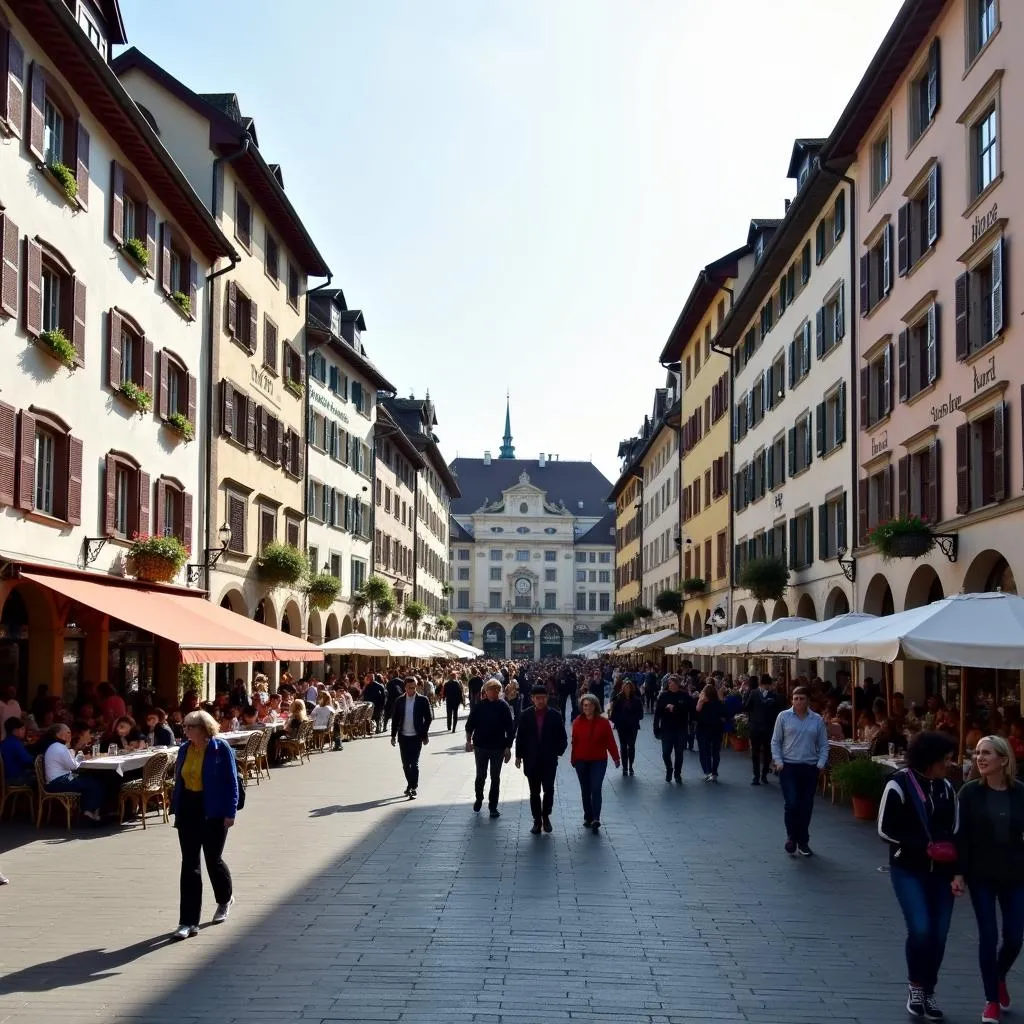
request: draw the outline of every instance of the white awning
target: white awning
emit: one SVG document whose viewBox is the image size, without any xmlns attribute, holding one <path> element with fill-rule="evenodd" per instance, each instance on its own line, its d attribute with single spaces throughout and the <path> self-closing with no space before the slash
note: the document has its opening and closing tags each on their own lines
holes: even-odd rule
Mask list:
<svg viewBox="0 0 1024 1024">
<path fill-rule="evenodd" d="M 658 650 L 666 647 L 681 638 L 681 634 L 674 628 L 669 628 L 652 633 L 644 634 L 627 640 L 615 649 L 615 654 L 632 652 L 640 650 Z"/>
<path fill-rule="evenodd" d="M 798 644 L 800 640 L 813 637 L 820 637 L 835 630 L 844 629 L 859 622 L 877 620 L 876 616 L 867 613 L 850 612 L 822 621 L 815 621 L 799 625 L 794 625 L 787 629 L 764 634 L 748 643 L 747 654 L 755 655 L 795 656 L 798 652 Z"/>
</svg>

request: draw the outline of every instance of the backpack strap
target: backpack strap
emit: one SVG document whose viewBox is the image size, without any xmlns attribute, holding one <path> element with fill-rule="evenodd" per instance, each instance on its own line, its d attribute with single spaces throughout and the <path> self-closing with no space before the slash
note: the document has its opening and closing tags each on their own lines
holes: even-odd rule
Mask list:
<svg viewBox="0 0 1024 1024">
<path fill-rule="evenodd" d="M 902 773 L 908 778 L 911 801 L 916 809 L 929 842 L 932 841 L 926 806 L 926 800 L 923 792 L 912 770 L 906 767 Z"/>
</svg>

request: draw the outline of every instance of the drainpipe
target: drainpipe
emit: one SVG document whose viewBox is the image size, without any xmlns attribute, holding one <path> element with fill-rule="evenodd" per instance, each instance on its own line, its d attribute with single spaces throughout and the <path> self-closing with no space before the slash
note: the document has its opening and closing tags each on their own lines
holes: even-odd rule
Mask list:
<svg viewBox="0 0 1024 1024">
<path fill-rule="evenodd" d="M 729 475 L 727 481 L 729 500 L 729 513 L 727 533 L 727 549 L 729 586 L 727 605 L 727 625 L 732 616 L 732 594 L 737 582 L 734 578 L 735 568 L 735 547 L 734 543 L 735 529 L 735 498 L 733 490 L 734 468 L 733 404 L 734 400 L 734 363 L 732 350 L 719 347 L 713 342 L 711 347 L 713 352 L 724 355 L 729 360 L 729 381 L 728 404 L 729 415 L 728 432 L 728 463 Z M 729 309 L 733 308 L 735 301 L 735 291 L 723 283 L 720 287 L 729 294 Z"/>
</svg>

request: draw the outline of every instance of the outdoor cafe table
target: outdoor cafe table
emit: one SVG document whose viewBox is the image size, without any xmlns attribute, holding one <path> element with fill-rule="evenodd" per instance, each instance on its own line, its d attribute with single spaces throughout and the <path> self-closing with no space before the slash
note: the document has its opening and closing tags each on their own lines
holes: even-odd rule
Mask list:
<svg viewBox="0 0 1024 1024">
<path fill-rule="evenodd" d="M 843 748 L 850 754 L 851 758 L 863 758 L 869 756 L 871 744 L 846 740 L 842 741 L 829 740 L 829 747 Z"/>
<path fill-rule="evenodd" d="M 142 768 L 151 756 L 158 753 L 167 753 L 177 756 L 177 746 L 169 747 L 154 747 L 113 756 L 103 755 L 81 761 L 79 765 L 79 771 L 111 771 L 123 776 L 125 772 Z"/>
<path fill-rule="evenodd" d="M 250 739 L 254 732 L 258 732 L 263 730 L 256 729 L 254 730 L 244 730 L 224 732 L 218 734 L 218 738 L 226 742 L 232 746 L 242 746 Z"/>
<path fill-rule="evenodd" d="M 907 766 L 905 758 L 898 757 L 876 756 L 871 759 L 876 763 L 881 765 L 889 771 L 894 773 L 903 769 Z"/>
</svg>

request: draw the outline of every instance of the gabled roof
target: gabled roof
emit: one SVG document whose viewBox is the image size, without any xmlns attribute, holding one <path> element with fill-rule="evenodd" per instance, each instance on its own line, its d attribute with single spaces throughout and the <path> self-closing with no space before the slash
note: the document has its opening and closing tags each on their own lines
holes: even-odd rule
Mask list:
<svg viewBox="0 0 1024 1024">
<path fill-rule="evenodd" d="M 451 510 L 454 515 L 471 515 L 488 501 L 493 502 L 506 490 L 517 485 L 522 474 L 526 472 L 530 483 L 544 491 L 551 504 L 563 503 L 570 514 L 587 517 L 603 517 L 608 511 L 606 496 L 611 484 L 591 462 L 548 460 L 542 468 L 537 459 L 492 459 L 489 465 L 477 458 L 457 458 L 449 465 L 461 492 L 458 500 L 453 501 Z"/>
<path fill-rule="evenodd" d="M 112 44 L 121 45 L 127 43 L 127 37 L 123 19 L 118 0 L 95 0 L 97 6 L 101 12 L 106 24 L 109 40 Z"/>
<path fill-rule="evenodd" d="M 370 360 L 342 339 L 337 339 L 332 333 L 329 326 L 325 324 L 312 312 L 307 309 L 307 339 L 311 348 L 320 345 L 328 345 L 361 374 L 371 381 L 378 391 L 394 392 L 394 386 Z"/>
<path fill-rule="evenodd" d="M 476 538 L 453 517 L 450 517 L 449 537 L 452 542 L 472 542 Z"/>
<path fill-rule="evenodd" d="M 817 154 L 827 140 L 823 138 L 808 138 L 795 140 L 787 173 L 788 178 L 797 178 L 801 167 L 808 156 Z"/>
<path fill-rule="evenodd" d="M 593 545 L 597 544 L 606 545 L 615 545 L 616 513 L 613 509 L 607 513 L 603 518 L 586 532 L 575 540 L 576 545 Z"/>
<path fill-rule="evenodd" d="M 235 153 L 243 146 L 245 151 L 231 164 L 234 170 L 306 274 L 310 276 L 328 276 L 330 271 L 286 193 L 281 182 L 259 150 L 251 120 L 235 115 L 238 100 L 233 93 L 197 94 L 136 48 L 132 47 L 111 61 L 111 66 L 118 76 L 134 69 L 147 75 L 174 96 L 210 122 L 210 148 L 219 155 Z M 60 0 L 45 0 L 47 4 Z"/>
<path fill-rule="evenodd" d="M 770 234 L 775 232 L 783 223 L 783 219 L 751 219 L 750 226 L 748 232 L 747 244 L 751 249 L 754 245 L 758 236 L 759 235 L 766 232 Z"/>
<path fill-rule="evenodd" d="M 149 122 L 118 80 L 111 67 L 89 41 L 63 0 L 8 0 L 7 5 L 52 62 L 70 82 L 71 86 L 165 206 L 177 225 L 210 260 L 235 255 L 235 250 L 178 166 L 161 143 Z M 114 3 L 103 8 L 105 16 L 120 15 Z M 98 166 L 92 173 L 100 174 Z"/>
<path fill-rule="evenodd" d="M 449 495 L 453 499 L 459 496 L 460 489 L 441 453 L 436 439 L 432 433 L 424 432 L 424 426 L 433 427 L 437 422 L 433 405 L 429 398 L 419 399 L 401 399 L 389 397 L 383 400 L 388 412 L 405 433 L 409 440 L 430 464 L 441 479 Z"/>
<path fill-rule="evenodd" d="M 419 452 L 392 416 L 384 403 L 378 403 L 375 425 L 375 437 L 379 439 L 385 439 L 396 445 L 416 469 L 424 468 L 425 463 Z"/>
</svg>

